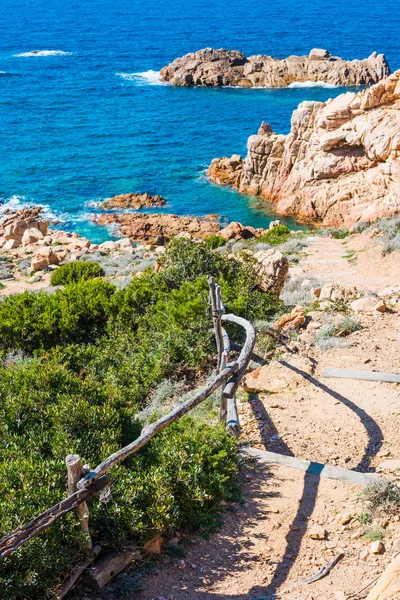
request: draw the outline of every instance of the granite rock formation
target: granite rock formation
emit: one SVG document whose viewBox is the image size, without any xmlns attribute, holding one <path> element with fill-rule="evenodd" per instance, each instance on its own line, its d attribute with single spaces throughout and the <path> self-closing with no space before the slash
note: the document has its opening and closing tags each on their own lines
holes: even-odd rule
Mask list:
<svg viewBox="0 0 400 600">
<path fill-rule="evenodd" d="M 107 225 L 116 224 L 123 235 L 133 240 L 153 244 L 163 244 L 173 237 L 182 233 L 187 233 L 196 238 L 205 238 L 219 233 L 221 229 L 220 223 L 216 220 L 187 217 L 181 217 L 171 214 L 153 214 L 132 213 L 123 215 L 113 214 L 103 214 L 96 218 L 96 223 Z"/>
<path fill-rule="evenodd" d="M 306 56 L 292 56 L 282 59 L 259 55 L 246 58 L 242 52 L 223 49 L 206 48 L 178 58 L 160 71 L 161 78 L 165 81 L 177 86 L 201 86 L 212 87 L 227 86 L 250 87 L 284 87 L 297 82 L 322 82 L 333 86 L 370 85 L 390 75 L 390 70 L 384 55 L 373 53 L 367 58 L 360 60 L 345 60 L 330 55 L 328 51 L 321 49 L 314 49 Z"/>
<path fill-rule="evenodd" d="M 0 247 L 6 250 L 10 250 L 18 247 L 22 244 L 26 245 L 28 243 L 37 241 L 44 238 L 47 234 L 49 222 L 40 218 L 41 212 L 41 207 L 35 207 L 11 213 L 6 213 L 4 217 L 0 220 Z"/>
<path fill-rule="evenodd" d="M 400 70 L 375 85 L 357 93 L 349 92 L 326 102 L 302 102 L 292 116 L 290 133 L 286 135 L 276 134 L 264 123 L 257 134 L 248 139 L 248 153 L 244 161 L 237 154 L 230 158 L 214 159 L 208 171 L 208 176 L 217 183 L 232 185 L 242 192 L 258 195 L 274 204 L 279 214 L 296 216 L 302 220 L 316 222 L 324 226 L 342 226 L 351 227 L 359 221 L 369 222 L 400 212 Z"/>
<path fill-rule="evenodd" d="M 110 209 L 125 209 L 132 208 L 137 210 L 143 207 L 157 207 L 165 205 L 166 201 L 162 196 L 158 195 L 152 196 L 147 193 L 140 194 L 138 193 L 130 193 L 126 194 L 122 194 L 111 198 L 105 201 L 102 205 L 103 208 Z"/>
<path fill-rule="evenodd" d="M 288 275 L 289 269 L 289 262 L 287 257 L 278 250 L 274 248 L 269 248 L 271 249 L 257 251 L 253 255 L 255 261 L 254 269 L 260 289 L 265 292 L 270 292 L 279 297 L 283 289 L 285 281 Z"/>
<path fill-rule="evenodd" d="M 236 240 L 245 239 L 249 239 L 254 237 L 258 237 L 265 233 L 265 230 L 261 228 L 255 228 L 251 226 L 244 226 L 238 222 L 231 222 L 217 234 L 227 240 L 235 239 Z"/>
<path fill-rule="evenodd" d="M 236 240 L 260 237 L 266 230 L 243 225 L 237 222 L 232 222 L 223 228 L 221 228 L 218 215 L 210 215 L 206 217 L 187 217 L 170 214 L 149 214 L 139 213 L 117 214 L 103 214 L 95 218 L 96 223 L 108 225 L 116 224 L 122 234 L 136 242 L 145 242 L 149 244 L 164 244 L 177 235 L 192 238 L 205 239 L 213 235 L 218 235 L 228 240 L 234 239 Z"/>
</svg>

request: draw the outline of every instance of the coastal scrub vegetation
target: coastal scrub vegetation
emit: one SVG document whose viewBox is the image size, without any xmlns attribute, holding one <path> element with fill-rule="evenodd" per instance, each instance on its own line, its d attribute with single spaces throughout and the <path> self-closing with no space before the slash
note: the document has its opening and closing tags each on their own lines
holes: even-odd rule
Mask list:
<svg viewBox="0 0 400 600">
<path fill-rule="evenodd" d="M 378 229 L 382 239 L 383 243 L 383 255 L 389 254 L 389 253 L 400 250 L 400 217 L 393 217 L 382 219 L 378 224 Z"/>
<path fill-rule="evenodd" d="M 6 535 L 64 497 L 66 492 L 65 455 L 78 453 L 84 462 L 93 466 L 137 437 L 142 427 L 141 414 L 162 382 L 171 381 L 174 388 L 197 386 L 208 375 L 215 352 L 211 319 L 209 314 L 207 276 L 213 275 L 221 286 L 226 309 L 249 319 L 270 319 L 280 305 L 274 296 L 259 291 L 250 263 L 227 258 L 201 244 L 181 239 L 171 243 L 161 260 L 161 271 L 148 270 L 133 278 L 127 288 L 118 289 L 103 278 L 87 279 L 67 271 L 65 287 L 51 293 L 31 292 L 5 297 L 0 304 L 0 432 L 3 442 L 0 449 L 0 536 Z M 156 533 L 172 534 L 176 528 L 203 530 L 212 525 L 216 509 L 222 499 L 237 496 L 237 443 L 209 418 L 203 419 L 186 417 L 159 434 L 139 452 L 113 469 L 111 494 L 92 500 L 90 508 L 90 527 L 94 539 L 104 550 L 119 549 L 142 542 Z M 85 554 L 85 542 L 78 528 L 75 515 L 69 513 L 43 534 L 27 543 L 0 564 L 0 597 L 4 599 L 50 597 L 57 584 Z M 238 333 L 233 328 L 230 335 L 239 342 Z"/>
<path fill-rule="evenodd" d="M 212 235 L 207 238 L 204 242 L 206 246 L 207 247 L 211 249 L 215 249 L 219 247 L 223 246 L 226 244 L 226 240 L 223 236 L 219 235 Z"/>
<path fill-rule="evenodd" d="M 289 228 L 282 224 L 281 224 L 274 227 L 265 233 L 264 233 L 258 238 L 258 242 L 270 244 L 268 245 L 272 246 L 277 246 L 286 242 L 287 242 L 291 234 L 291 232 Z"/>
<path fill-rule="evenodd" d="M 51 285 L 57 286 L 58 285 L 66 285 L 70 283 L 75 283 L 81 280 L 87 280 L 106 275 L 103 269 L 98 263 L 87 261 L 77 261 L 75 262 L 71 262 L 61 266 L 52 273 L 51 280 Z"/>
<path fill-rule="evenodd" d="M 363 490 L 362 499 L 371 514 L 380 509 L 387 511 L 393 511 L 399 508 L 400 504 L 400 490 L 394 480 L 384 479 L 368 484 Z"/>
</svg>

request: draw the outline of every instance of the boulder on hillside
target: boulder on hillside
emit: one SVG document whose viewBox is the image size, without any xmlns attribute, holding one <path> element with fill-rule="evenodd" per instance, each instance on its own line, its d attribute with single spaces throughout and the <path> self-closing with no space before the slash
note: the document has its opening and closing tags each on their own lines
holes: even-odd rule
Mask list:
<svg viewBox="0 0 400 600">
<path fill-rule="evenodd" d="M 387 307 L 383 300 L 372 296 L 360 298 L 350 304 L 350 307 L 353 312 L 371 312 L 369 311 L 385 312 Z"/>
<path fill-rule="evenodd" d="M 270 292 L 279 297 L 281 293 L 289 271 L 289 262 L 286 256 L 279 251 L 273 248 L 265 250 L 261 250 L 253 254 L 256 261 L 254 269 L 260 289 L 265 292 Z"/>
<path fill-rule="evenodd" d="M 244 226 L 238 222 L 232 222 L 222 229 L 219 233 L 220 236 L 227 240 L 233 239 L 237 240 L 242 239 L 247 239 L 255 237 L 260 235 L 264 231 L 261 229 L 256 229 L 250 226 Z"/>
<path fill-rule="evenodd" d="M 366 600 L 394 600 L 400 597 L 400 556 L 396 556 L 392 561 L 384 572 L 379 578 L 377 583 L 368 595 Z"/>
<path fill-rule="evenodd" d="M 341 301 L 347 302 L 358 297 L 358 291 L 356 287 L 348 288 L 332 283 L 326 283 L 321 289 L 318 296 L 320 301 L 327 300 L 331 300 L 332 302 Z"/>
<path fill-rule="evenodd" d="M 35 208 L 26 209 L 6 214 L 0 221 L 0 246 L 7 250 L 13 249 L 18 247 L 22 244 L 26 245 L 43 238 L 47 233 L 49 221 L 39 218 L 42 210 L 41 207 L 33 207 Z"/>
<path fill-rule="evenodd" d="M 289 313 L 285 314 L 281 317 L 272 325 L 272 329 L 279 331 L 286 331 L 298 329 L 300 327 L 305 323 L 305 312 L 304 308 L 300 307 L 296 307 Z"/>
<path fill-rule="evenodd" d="M 58 265 L 62 259 L 58 253 L 54 249 L 50 247 L 41 247 L 35 254 L 32 258 L 31 265 L 31 271 L 43 270 L 47 268 L 51 265 Z"/>
</svg>

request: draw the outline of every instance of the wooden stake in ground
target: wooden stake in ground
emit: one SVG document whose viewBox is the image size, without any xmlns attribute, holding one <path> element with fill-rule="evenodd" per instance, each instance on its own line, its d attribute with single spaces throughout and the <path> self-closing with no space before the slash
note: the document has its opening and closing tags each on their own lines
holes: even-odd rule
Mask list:
<svg viewBox="0 0 400 600">
<path fill-rule="evenodd" d="M 67 482 L 68 496 L 73 495 L 78 489 L 78 482 L 85 475 L 85 471 L 81 462 L 79 455 L 75 454 L 71 454 L 66 456 L 66 461 L 68 478 Z M 80 528 L 87 538 L 87 546 L 89 550 L 93 550 L 93 545 L 89 529 L 89 509 L 86 502 L 82 502 L 76 509 L 80 524 Z"/>
</svg>

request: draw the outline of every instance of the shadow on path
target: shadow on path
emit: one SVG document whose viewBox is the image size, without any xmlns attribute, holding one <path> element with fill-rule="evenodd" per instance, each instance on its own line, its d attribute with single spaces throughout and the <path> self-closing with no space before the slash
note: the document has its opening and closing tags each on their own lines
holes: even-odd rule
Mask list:
<svg viewBox="0 0 400 600">
<path fill-rule="evenodd" d="M 252 589 L 248 596 L 249 600 L 260 596 L 273 599 L 279 589 L 286 580 L 290 572 L 293 561 L 299 552 L 302 541 L 307 529 L 307 523 L 314 510 L 319 487 L 320 477 L 315 471 L 315 464 L 312 473 L 305 472 L 303 491 L 298 510 L 286 537 L 286 547 L 283 561 L 278 564 L 272 579 L 267 587 Z M 368 443 L 363 456 L 355 470 L 362 471 L 370 471 L 369 464 L 370 458 L 380 450 L 383 440 L 383 434 L 378 424 L 361 408 L 345 397 L 330 388 L 308 373 L 281 359 L 282 365 L 300 375 L 316 387 L 322 390 L 351 410 L 359 417 L 368 435 Z"/>
<path fill-rule="evenodd" d="M 284 366 L 298 374 L 308 381 L 313 385 L 328 394 L 336 400 L 340 402 L 358 416 L 366 431 L 368 436 L 368 443 L 363 456 L 359 463 L 354 469 L 363 472 L 372 472 L 374 469 L 369 468 L 369 462 L 371 457 L 375 456 L 382 446 L 383 439 L 383 434 L 381 429 L 368 413 L 347 398 L 330 388 L 311 375 L 283 360 L 279 362 Z"/>
<path fill-rule="evenodd" d="M 286 545 L 282 560 L 276 566 L 268 585 L 254 585 L 248 593 L 242 594 L 233 591 L 225 593 L 199 591 L 195 583 L 190 590 L 175 581 L 176 586 L 171 590 L 178 594 L 174 596 L 180 599 L 201 600 L 272 600 L 278 597 L 278 592 L 287 580 L 295 560 L 299 553 L 303 538 L 306 533 L 309 519 L 313 515 L 319 488 L 320 476 L 314 462 L 304 476 L 302 495 L 292 523 L 287 523 Z M 230 533 L 227 537 L 221 532 L 210 540 L 205 552 L 212 552 L 215 558 L 210 565 L 211 570 L 210 579 L 221 581 L 230 576 L 235 575 L 240 578 L 240 574 L 248 569 L 248 562 L 255 559 L 250 551 L 253 544 L 251 536 L 239 547 L 237 538 L 239 531 L 246 527 L 250 519 L 268 519 L 268 503 L 264 503 L 266 497 L 276 496 L 276 492 L 272 490 L 263 495 L 260 484 L 272 475 L 260 462 L 251 481 L 247 496 L 248 508 L 241 523 L 232 515 L 227 515 L 225 531 L 234 532 L 234 540 Z M 362 472 L 370 471 L 369 460 L 382 448 L 383 434 L 378 424 L 361 408 L 308 373 L 284 361 L 280 361 L 282 365 L 300 375 L 312 385 L 322 390 L 357 415 L 367 432 L 368 442 L 363 455 L 355 469 Z M 271 447 L 271 437 L 279 433 L 257 394 L 250 394 L 249 400 L 254 416 L 259 416 L 258 423 L 263 444 L 267 447 Z M 273 450 L 293 457 L 293 453 L 282 439 L 276 439 Z M 223 561 L 218 555 L 228 541 L 230 553 L 225 555 Z M 275 477 L 270 483 L 280 484 Z M 146 596 L 146 599 L 154 596 Z"/>
</svg>

